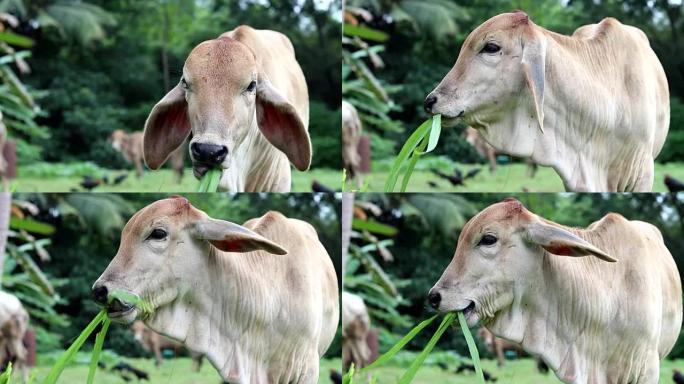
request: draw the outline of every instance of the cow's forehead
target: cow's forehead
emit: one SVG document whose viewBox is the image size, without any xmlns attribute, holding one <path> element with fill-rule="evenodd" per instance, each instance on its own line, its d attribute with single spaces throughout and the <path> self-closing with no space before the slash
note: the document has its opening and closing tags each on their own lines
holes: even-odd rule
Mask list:
<svg viewBox="0 0 684 384">
<path fill-rule="evenodd" d="M 464 227 L 461 233 L 461 237 L 459 243 L 469 244 L 475 236 L 481 232 L 485 228 L 495 223 L 504 224 L 515 224 L 522 219 L 524 220 L 531 217 L 532 213 L 527 210 L 518 200 L 512 199 L 507 199 L 499 203 L 494 204 L 484 209 L 470 220 Z"/>
<path fill-rule="evenodd" d="M 527 24 L 529 20 L 528 16 L 523 12 L 514 12 L 510 13 L 506 13 L 495 16 L 486 21 L 475 29 L 468 37 L 466 43 L 469 47 L 484 39 L 490 34 L 497 31 L 504 31 L 514 29 L 521 25 Z"/>
<path fill-rule="evenodd" d="M 211 77 L 220 73 L 223 74 L 241 75 L 245 72 L 252 72 L 256 67 L 256 60 L 253 52 L 244 44 L 230 37 L 220 37 L 220 38 L 203 42 L 193 49 L 186 61 L 185 66 L 187 72 L 204 76 Z"/>
<path fill-rule="evenodd" d="M 146 227 L 151 222 L 164 216 L 172 221 L 177 221 L 201 218 L 202 212 L 192 206 L 186 198 L 178 196 L 173 197 L 157 201 L 143 208 L 133 215 L 124 228 L 123 233 L 125 235 L 132 232 L 136 232 L 142 228 Z"/>
</svg>

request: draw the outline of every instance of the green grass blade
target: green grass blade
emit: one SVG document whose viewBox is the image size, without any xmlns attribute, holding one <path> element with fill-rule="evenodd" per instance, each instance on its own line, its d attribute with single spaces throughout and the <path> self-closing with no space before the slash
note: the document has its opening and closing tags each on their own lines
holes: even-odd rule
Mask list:
<svg viewBox="0 0 684 384">
<path fill-rule="evenodd" d="M 208 176 L 209 174 L 209 172 L 203 176 L 200 181 L 200 186 L 199 184 L 198 192 L 203 193 L 207 192 L 207 189 L 210 181 Z"/>
<path fill-rule="evenodd" d="M 433 116 L 432 121 L 432 125 L 429 138 L 429 143 L 424 153 L 428 153 L 434 150 L 439 140 L 441 132 L 441 116 L 442 115 L 438 114 Z"/>
<path fill-rule="evenodd" d="M 102 327 L 100 331 L 96 336 L 96 340 L 92 354 L 91 361 L 88 374 L 87 384 L 93 384 L 96 371 L 97 371 L 98 363 L 106 334 L 108 330 L 111 320 L 106 316 L 102 322 Z"/>
<path fill-rule="evenodd" d="M 394 162 L 385 185 L 384 192 L 393 192 L 398 178 L 400 169 L 404 163 L 428 132 L 431 127 L 431 120 L 427 120 L 418 127 L 405 143 L 396 158 Z"/>
<path fill-rule="evenodd" d="M 68 349 L 60 357 L 50 371 L 47 377 L 44 379 L 43 384 L 55 384 L 68 363 L 72 360 L 76 353 L 82 346 L 87 339 L 101 322 L 107 317 L 107 313 L 105 309 L 102 309 L 98 314 L 81 333 Z"/>
<path fill-rule="evenodd" d="M 425 153 L 425 148 L 428 144 L 428 140 L 424 138 L 419 146 L 414 152 L 405 171 L 400 190 L 402 193 L 406 192 L 406 189 L 411 176 L 419 158 L 421 156 Z"/>
<path fill-rule="evenodd" d="M 458 320 L 462 331 L 466 340 L 473 364 L 476 370 L 476 375 L 478 378 L 480 384 L 484 384 L 485 382 L 483 373 L 482 368 L 480 363 L 479 354 L 474 340 L 471 334 L 464 316 L 463 312 L 458 312 Z"/>
<path fill-rule="evenodd" d="M 421 322 L 415 327 L 386 353 L 382 355 L 374 362 L 368 366 L 358 371 L 361 373 L 374 368 L 383 364 L 389 360 L 405 346 L 409 342 L 423 329 L 433 322 L 437 318 L 438 314 L 434 316 Z"/>
<path fill-rule="evenodd" d="M 206 192 L 216 192 L 218 189 L 222 171 L 218 169 L 214 169 L 210 170 L 208 175 L 209 177 L 209 181 Z"/>
<path fill-rule="evenodd" d="M 443 334 L 455 319 L 455 314 L 449 312 L 443 319 L 438 329 L 420 354 L 412 363 L 399 381 L 399 384 L 409 384 L 413 379 L 427 357 Z"/>
<path fill-rule="evenodd" d="M 342 384 L 353 384 L 353 377 L 355 373 L 355 368 L 354 363 L 351 363 L 347 373 L 343 376 L 343 379 Z"/>
<path fill-rule="evenodd" d="M 12 362 L 10 361 L 7 366 L 5 371 L 1 374 L 0 375 L 0 384 L 11 384 L 12 370 Z"/>
</svg>

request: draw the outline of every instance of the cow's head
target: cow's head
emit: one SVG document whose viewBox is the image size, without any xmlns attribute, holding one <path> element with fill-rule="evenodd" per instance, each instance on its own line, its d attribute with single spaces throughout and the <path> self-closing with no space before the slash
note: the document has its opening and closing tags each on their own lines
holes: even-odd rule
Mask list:
<svg viewBox="0 0 684 384">
<path fill-rule="evenodd" d="M 152 110 L 146 122 L 143 141 L 145 162 L 152 169 L 158 169 L 166 160 L 172 151 L 179 147 L 192 131 L 193 137 L 189 146 L 195 176 L 200 177 L 211 168 L 227 169 L 235 165 L 237 148 L 245 143 L 252 130 L 258 128 L 267 140 L 286 155 L 297 169 L 308 170 L 311 158 L 311 146 L 307 129 L 294 107 L 260 70 L 259 60 L 248 46 L 230 37 L 221 37 L 217 39 L 203 42 L 193 49 L 185 63 L 181 80 Z"/>
<path fill-rule="evenodd" d="M 116 150 L 117 151 L 121 151 L 123 146 L 123 143 L 127 135 L 123 130 L 119 129 L 113 131 L 110 135 L 108 140 L 112 146 L 112 148 Z"/>
<path fill-rule="evenodd" d="M 443 115 L 445 124 L 449 125 L 459 118 L 475 128 L 481 128 L 499 121 L 504 117 L 516 111 L 533 126 L 543 130 L 543 109 L 545 74 L 546 42 L 540 29 L 524 13 L 520 11 L 498 15 L 488 20 L 473 31 L 464 42 L 455 65 L 436 88 L 426 98 L 425 107 L 428 112 Z"/>
<path fill-rule="evenodd" d="M 510 306 L 513 302 L 516 291 L 536 281 L 537 272 L 541 273 L 542 260 L 547 253 L 550 257 L 571 256 L 576 257 L 593 256 L 606 261 L 615 262 L 612 257 L 567 229 L 546 220 L 530 212 L 517 200 L 509 199 L 486 208 L 467 223 L 460 234 L 454 257 L 439 280 L 429 292 L 428 299 L 432 306 L 442 312 L 463 311 L 470 326 L 474 326 L 481 320 L 491 320 L 496 313 Z"/>
<path fill-rule="evenodd" d="M 191 205 L 186 198 L 174 197 L 152 203 L 135 214 L 124 227 L 118 252 L 92 288 L 94 298 L 99 303 L 107 307 L 109 316 L 112 320 L 127 323 L 146 316 L 154 316 L 154 312 L 179 300 L 193 300 L 194 289 L 204 282 L 198 282 L 206 271 L 219 268 L 224 254 L 216 250 L 240 253 L 262 250 L 276 254 L 287 253 L 282 247 L 242 226 L 226 221 L 213 219 Z M 111 292 L 121 291 L 137 300 L 112 299 Z M 145 304 L 133 305 L 138 300 Z"/>
</svg>

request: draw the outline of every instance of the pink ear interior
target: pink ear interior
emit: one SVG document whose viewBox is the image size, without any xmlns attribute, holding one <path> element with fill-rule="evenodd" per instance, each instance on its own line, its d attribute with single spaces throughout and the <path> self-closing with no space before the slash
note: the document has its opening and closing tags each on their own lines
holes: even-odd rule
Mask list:
<svg viewBox="0 0 684 384">
<path fill-rule="evenodd" d="M 173 151 L 180 146 L 189 134 L 191 130 L 184 93 L 180 86 L 176 86 L 155 106 L 146 121 L 143 142 L 144 159 L 149 168 L 154 169 L 158 169 L 166 160 Z"/>
<path fill-rule="evenodd" d="M 565 256 L 574 256 L 577 254 L 572 247 L 565 245 L 553 245 L 549 246 L 544 246 L 545 249 L 549 252 L 556 255 Z"/>
<path fill-rule="evenodd" d="M 294 107 L 268 85 L 261 85 L 257 97 L 257 112 L 259 129 L 269 142 L 284 153 L 296 168 L 301 171 L 307 170 L 311 162 L 311 144 L 307 130 Z"/>
</svg>

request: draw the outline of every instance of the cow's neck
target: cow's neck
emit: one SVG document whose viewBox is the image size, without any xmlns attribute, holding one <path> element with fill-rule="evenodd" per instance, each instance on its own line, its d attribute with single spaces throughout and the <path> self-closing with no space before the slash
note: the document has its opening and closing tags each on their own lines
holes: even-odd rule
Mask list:
<svg viewBox="0 0 684 384">
<path fill-rule="evenodd" d="M 246 137 L 237 147 L 233 156 L 234 160 L 229 169 L 225 170 L 222 175 L 221 184 L 222 188 L 232 192 L 290 192 L 291 172 L 289 162 L 286 155 L 273 146 L 263 135 L 259 130 L 255 118 Z"/>
<path fill-rule="evenodd" d="M 610 382 L 622 383 L 633 382 L 640 375 L 642 367 L 636 366 L 624 367 L 636 356 L 642 356 L 642 346 L 630 344 L 626 347 L 616 334 L 610 334 L 610 328 L 614 321 L 609 295 L 602 295 L 596 285 L 595 276 L 601 276 L 598 267 L 605 262 L 592 257 L 574 259 L 570 264 L 567 257 L 560 257 L 541 251 L 540 257 L 542 261 L 531 274 L 539 277 L 524 282 L 514 290 L 514 300 L 511 306 L 498 312 L 495 318 L 486 325 L 495 335 L 522 345 L 524 350 L 542 358 L 561 380 L 567 383 L 604 384 Z M 625 356 L 615 356 L 619 349 Z M 644 364 L 649 364 L 648 358 L 643 357 Z M 602 308 L 598 312 L 590 308 Z"/>
<path fill-rule="evenodd" d="M 154 330 L 179 341 L 194 352 L 204 354 L 225 380 L 230 383 L 272 383 L 273 373 L 268 371 L 269 356 L 262 355 L 265 348 L 259 348 L 259 340 L 269 343 L 275 343 L 278 336 L 268 332 L 268 326 L 278 311 L 266 312 L 263 308 L 278 308 L 274 305 L 267 305 L 272 296 L 264 289 L 266 285 L 259 281 L 269 278 L 260 274 L 258 265 L 267 262 L 268 258 L 253 257 L 247 254 L 223 253 L 210 246 L 209 260 L 204 270 L 193 271 L 196 283 L 184 289 L 173 305 L 167 305 L 157 310 L 154 315 L 145 322 Z"/>
<path fill-rule="evenodd" d="M 518 105 L 511 106 L 513 110 L 493 121 L 478 122 L 475 115 L 472 125 L 481 129 L 486 140 L 498 150 L 513 156 L 530 157 L 536 164 L 552 167 L 559 174 L 567 191 L 633 191 L 649 190 L 652 186 L 652 156 L 649 150 L 644 152 L 638 140 L 644 141 L 643 137 L 630 136 L 623 128 L 627 121 L 613 91 L 603 85 L 612 81 L 600 63 L 581 59 L 585 57 L 606 57 L 604 52 L 577 54 L 568 53 L 568 44 L 582 45 L 552 33 L 547 39 L 543 114 L 544 133 L 539 128 L 530 93 L 525 89 L 520 95 Z"/>
</svg>

